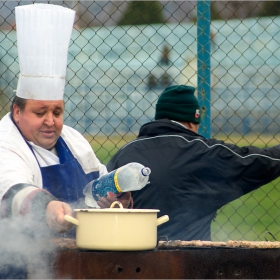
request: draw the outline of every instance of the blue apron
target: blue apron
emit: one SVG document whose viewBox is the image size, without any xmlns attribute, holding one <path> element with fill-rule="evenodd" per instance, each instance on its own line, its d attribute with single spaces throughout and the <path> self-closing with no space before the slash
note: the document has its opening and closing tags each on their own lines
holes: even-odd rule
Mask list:
<svg viewBox="0 0 280 280">
<path fill-rule="evenodd" d="M 59 137 L 55 146 L 60 162 L 60 164 L 49 166 L 44 167 L 40 167 L 41 173 L 42 174 L 43 188 L 50 192 L 54 196 L 59 200 L 67 203 L 76 202 L 80 198 L 84 197 L 83 193 L 83 189 L 87 183 L 99 177 L 99 171 L 92 172 L 86 175 L 81 166 L 68 147 L 64 140 L 60 137 Z M 32 148 L 32 147 L 28 144 L 32 151 L 38 163 L 38 161 Z"/>
</svg>

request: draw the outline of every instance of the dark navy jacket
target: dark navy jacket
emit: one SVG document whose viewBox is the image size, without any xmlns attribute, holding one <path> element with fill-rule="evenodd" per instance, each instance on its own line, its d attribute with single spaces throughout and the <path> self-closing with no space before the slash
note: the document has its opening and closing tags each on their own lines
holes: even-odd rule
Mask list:
<svg viewBox="0 0 280 280">
<path fill-rule="evenodd" d="M 122 147 L 113 157 L 106 168 L 110 171 L 130 162 L 138 162 L 151 168 L 150 183 L 141 190 L 133 192 L 134 208 L 155 209 L 161 210 L 158 216 L 168 214 L 170 221 L 158 227 L 158 236 L 165 236 L 173 240 L 211 240 L 210 230 L 212 221 L 218 209 L 230 202 L 280 176 L 280 146 L 261 149 L 249 146 L 243 148 L 214 139 L 206 139 L 176 123 L 165 119 L 151 122 L 142 126 L 138 138 Z"/>
</svg>

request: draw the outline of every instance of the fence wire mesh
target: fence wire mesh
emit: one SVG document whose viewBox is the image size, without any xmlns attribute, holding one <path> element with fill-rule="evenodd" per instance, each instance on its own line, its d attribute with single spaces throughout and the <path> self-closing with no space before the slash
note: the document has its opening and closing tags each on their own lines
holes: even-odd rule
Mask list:
<svg viewBox="0 0 280 280">
<path fill-rule="evenodd" d="M 69 50 L 65 95 L 65 123 L 77 129 L 88 139 L 100 160 L 106 164 L 114 153 L 128 141 L 136 138 L 141 125 L 154 119 L 155 103 L 159 95 L 166 86 L 174 84 L 187 84 L 197 87 L 197 27 L 196 23 L 197 5 L 196 1 L 27 1 L 0 1 L 0 118 L 7 113 L 17 85 L 19 70 L 16 39 L 14 6 L 35 3 L 50 3 L 71 8 L 76 11 L 75 23 Z M 211 6 L 211 88 L 211 136 L 240 145 L 255 145 L 261 147 L 277 144 L 279 140 L 279 118 L 280 98 L 279 94 L 280 78 L 280 1 L 212 1 Z M 251 240 L 264 240 L 265 231 L 271 231 L 280 241 L 280 219 L 278 214 L 280 205 L 280 184 L 277 180 L 233 202 L 219 210 L 212 227 L 212 240 L 244 239 Z"/>
</svg>

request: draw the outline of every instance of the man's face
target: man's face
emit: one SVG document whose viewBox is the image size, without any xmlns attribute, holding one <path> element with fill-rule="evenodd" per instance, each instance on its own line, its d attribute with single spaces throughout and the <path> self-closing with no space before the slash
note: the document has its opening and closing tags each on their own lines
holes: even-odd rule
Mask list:
<svg viewBox="0 0 280 280">
<path fill-rule="evenodd" d="M 46 149 L 50 149 L 56 144 L 57 140 L 60 136 L 63 125 L 63 117 L 64 105 L 63 100 L 48 101 L 34 100 L 27 100 L 25 108 L 22 112 L 17 105 L 13 105 L 14 112 L 13 117 L 15 122 L 25 138 L 30 141 L 39 146 Z"/>
</svg>

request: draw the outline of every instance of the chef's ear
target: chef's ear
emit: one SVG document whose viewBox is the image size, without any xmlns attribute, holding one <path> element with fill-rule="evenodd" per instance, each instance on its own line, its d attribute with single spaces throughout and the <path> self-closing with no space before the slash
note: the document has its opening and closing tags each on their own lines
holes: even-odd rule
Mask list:
<svg viewBox="0 0 280 280">
<path fill-rule="evenodd" d="M 13 119 L 17 124 L 19 120 L 20 110 L 19 106 L 15 104 L 13 104 L 12 107 L 12 115 Z"/>
</svg>

